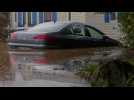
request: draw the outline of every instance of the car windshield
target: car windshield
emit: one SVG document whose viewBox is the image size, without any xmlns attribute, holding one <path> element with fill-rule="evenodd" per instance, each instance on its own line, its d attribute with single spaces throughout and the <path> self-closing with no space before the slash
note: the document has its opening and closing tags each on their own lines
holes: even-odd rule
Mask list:
<svg viewBox="0 0 134 100">
<path fill-rule="evenodd" d="M 48 23 L 46 23 L 40 24 L 34 27 L 29 29 L 28 31 L 31 32 L 49 32 L 47 33 L 53 32 L 57 32 L 61 30 L 61 29 L 67 25 L 67 23 L 60 23 L 56 22 L 58 23 L 50 22 Z"/>
</svg>

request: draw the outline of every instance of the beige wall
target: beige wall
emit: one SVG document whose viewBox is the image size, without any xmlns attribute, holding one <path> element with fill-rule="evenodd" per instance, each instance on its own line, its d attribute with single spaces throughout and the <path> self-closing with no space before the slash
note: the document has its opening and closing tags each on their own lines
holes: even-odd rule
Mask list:
<svg viewBox="0 0 134 100">
<path fill-rule="evenodd" d="M 74 21 L 81 22 L 85 22 L 85 14 L 87 13 L 83 12 L 71 12 L 71 20 Z M 68 21 L 68 19 L 69 15 L 68 17 L 68 12 L 58 12 L 58 21 Z"/>
<path fill-rule="evenodd" d="M 100 24 L 104 23 L 104 17 L 103 16 L 105 15 L 101 14 L 97 14 L 94 12 L 86 12 L 85 17 L 86 17 L 85 20 L 87 21 L 84 21 L 88 24 L 92 24 L 90 25 L 95 24 Z"/>
<path fill-rule="evenodd" d="M 68 12 L 58 12 L 58 21 L 68 21 Z"/>
<path fill-rule="evenodd" d="M 87 12 L 86 15 L 86 22 L 85 20 L 86 23 L 95 27 L 99 29 L 107 35 L 115 39 L 120 39 L 121 35 L 121 31 L 120 33 L 119 29 L 117 20 L 111 21 L 109 23 L 105 23 L 104 19 L 104 15 L 102 14 L 97 14 L 94 12 Z"/>
<path fill-rule="evenodd" d="M 11 12 L 10 15 L 10 22 L 11 28 L 14 28 L 12 29 L 16 28 L 15 19 L 15 12 Z"/>
<path fill-rule="evenodd" d="M 86 12 L 72 12 L 72 16 L 71 17 L 72 21 L 83 22 L 85 22 L 86 14 Z"/>
</svg>

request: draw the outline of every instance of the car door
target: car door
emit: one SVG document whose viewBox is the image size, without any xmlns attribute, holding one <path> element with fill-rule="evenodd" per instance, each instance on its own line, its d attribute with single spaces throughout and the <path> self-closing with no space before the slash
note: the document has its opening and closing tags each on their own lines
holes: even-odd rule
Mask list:
<svg viewBox="0 0 134 100">
<path fill-rule="evenodd" d="M 77 47 L 82 45 L 83 41 L 82 41 L 85 34 L 84 33 L 84 25 L 79 23 L 74 23 L 72 24 L 71 24 L 64 29 L 63 36 L 64 34 L 63 39 L 64 39 L 62 43 L 64 43 L 64 45 L 71 47 Z"/>
<path fill-rule="evenodd" d="M 85 30 L 85 36 L 86 36 L 85 40 L 88 45 L 95 46 L 100 46 L 104 45 L 103 34 L 104 33 L 102 33 L 96 29 L 90 26 L 86 25 L 84 26 Z"/>
</svg>

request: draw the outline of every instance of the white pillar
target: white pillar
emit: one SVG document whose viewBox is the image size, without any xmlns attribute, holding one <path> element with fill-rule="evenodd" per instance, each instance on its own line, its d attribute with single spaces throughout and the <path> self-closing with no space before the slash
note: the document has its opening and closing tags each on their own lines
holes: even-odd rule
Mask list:
<svg viewBox="0 0 134 100">
<path fill-rule="evenodd" d="M 11 12 L 10 15 L 10 26 L 11 24 L 10 28 L 12 29 L 16 29 L 17 27 L 16 26 L 15 15 L 16 15 L 15 12 Z"/>
<path fill-rule="evenodd" d="M 39 12 L 37 12 L 37 24 L 39 24 Z"/>
</svg>

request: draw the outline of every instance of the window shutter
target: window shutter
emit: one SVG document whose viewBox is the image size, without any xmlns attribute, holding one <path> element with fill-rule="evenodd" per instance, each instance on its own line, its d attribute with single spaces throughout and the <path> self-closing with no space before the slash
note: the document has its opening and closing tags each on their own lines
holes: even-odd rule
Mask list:
<svg viewBox="0 0 134 100">
<path fill-rule="evenodd" d="M 32 26 L 36 25 L 37 23 L 37 12 L 32 12 Z"/>
<path fill-rule="evenodd" d="M 43 23 L 44 22 L 43 13 L 44 12 L 39 12 L 39 23 Z"/>
<path fill-rule="evenodd" d="M 111 18 L 111 20 L 116 20 L 116 13 L 115 12 L 111 12 L 110 14 Z"/>
<path fill-rule="evenodd" d="M 18 27 L 24 27 L 23 18 L 23 12 L 17 12 L 18 14 Z"/>
<path fill-rule="evenodd" d="M 104 15 L 104 17 L 105 23 L 109 23 L 110 21 L 110 16 L 109 12 L 105 12 Z"/>
</svg>

